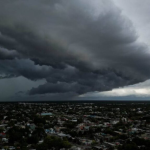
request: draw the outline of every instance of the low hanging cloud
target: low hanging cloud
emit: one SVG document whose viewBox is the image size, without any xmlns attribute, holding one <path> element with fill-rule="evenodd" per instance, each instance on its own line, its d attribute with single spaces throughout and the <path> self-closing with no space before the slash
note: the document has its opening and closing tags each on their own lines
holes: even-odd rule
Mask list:
<svg viewBox="0 0 150 150">
<path fill-rule="evenodd" d="M 0 59 L 14 59 L 16 56 L 16 58 L 20 56 L 19 55 L 15 50 L 11 50 L 11 51 L 6 49 L 2 47 L 0 47 Z"/>
<path fill-rule="evenodd" d="M 46 79 L 46 83 L 36 88 L 33 88 L 28 92 L 30 95 L 52 93 L 50 94 L 73 93 L 78 95 L 94 91 L 108 91 L 112 89 L 141 82 L 147 80 L 150 74 L 150 55 L 148 47 L 143 43 L 138 43 L 138 36 L 131 21 L 127 17 L 123 16 L 120 9 L 110 0 L 50 0 L 33 0 L 31 1 L 15 0 L 12 4 L 10 0 L 5 1 L 0 1 L 0 74 L 2 74 L 6 77 L 23 76 L 31 80 Z"/>
<path fill-rule="evenodd" d="M 149 100 L 150 94 L 150 80 L 147 80 L 147 81 L 133 85 L 128 86 L 121 88 L 117 88 L 110 91 L 104 92 L 106 91 L 102 92 L 97 92 L 87 93 L 79 96 L 78 99 L 83 100 L 91 99 L 92 98 L 94 100 L 102 99 L 102 100 L 106 99 L 104 100 L 122 100 L 120 99 L 125 100 Z"/>
</svg>

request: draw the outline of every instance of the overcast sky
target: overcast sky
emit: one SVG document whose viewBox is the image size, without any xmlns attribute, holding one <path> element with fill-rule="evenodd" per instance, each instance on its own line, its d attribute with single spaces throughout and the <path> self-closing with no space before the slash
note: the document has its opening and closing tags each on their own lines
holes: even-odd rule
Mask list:
<svg viewBox="0 0 150 150">
<path fill-rule="evenodd" d="M 149 16 L 150 12 L 149 8 L 150 4 L 150 0 L 74 0 L 14 0 L 1 0 L 0 3 L 0 101 L 17 100 L 23 101 L 26 100 L 85 100 L 117 99 L 122 100 L 140 100 L 138 99 L 148 100 L 150 96 L 150 45 L 149 41 L 150 37 L 150 20 Z"/>
</svg>

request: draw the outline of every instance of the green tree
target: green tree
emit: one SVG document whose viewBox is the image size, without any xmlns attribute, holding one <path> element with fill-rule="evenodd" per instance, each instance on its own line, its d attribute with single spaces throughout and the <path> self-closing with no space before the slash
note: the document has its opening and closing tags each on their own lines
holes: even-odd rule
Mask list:
<svg viewBox="0 0 150 150">
<path fill-rule="evenodd" d="M 30 137 L 28 137 L 27 142 L 30 144 L 34 144 L 38 143 L 39 139 L 37 135 L 33 135 Z"/>
<path fill-rule="evenodd" d="M 48 145 L 46 143 L 42 143 L 42 144 L 37 145 L 36 149 L 39 150 L 47 150 L 48 149 Z"/>
</svg>

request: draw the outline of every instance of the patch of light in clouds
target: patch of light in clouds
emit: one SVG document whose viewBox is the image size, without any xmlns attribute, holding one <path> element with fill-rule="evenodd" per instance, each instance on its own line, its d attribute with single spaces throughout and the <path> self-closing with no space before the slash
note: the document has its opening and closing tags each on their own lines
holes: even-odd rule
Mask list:
<svg viewBox="0 0 150 150">
<path fill-rule="evenodd" d="M 113 0 L 117 6 L 121 9 L 123 15 L 128 16 L 128 17 L 132 22 L 134 26 L 136 29 L 137 33 L 139 37 L 138 40 L 145 43 L 150 46 L 149 42 L 150 34 L 149 30 L 150 26 L 150 18 L 148 14 L 150 14 L 150 1 L 148 0 L 141 1 L 141 0 L 123 0 Z"/>
<path fill-rule="evenodd" d="M 85 96 L 85 98 L 90 96 L 94 99 L 95 98 L 100 98 L 101 100 L 101 97 L 121 97 L 119 98 L 128 96 L 143 97 L 141 98 L 146 97 L 150 97 L 150 80 L 149 80 L 145 81 L 145 82 L 133 85 L 120 88 L 117 88 L 110 91 L 102 92 L 96 92 L 84 94 L 79 96 L 80 98 L 84 98 Z"/>
</svg>

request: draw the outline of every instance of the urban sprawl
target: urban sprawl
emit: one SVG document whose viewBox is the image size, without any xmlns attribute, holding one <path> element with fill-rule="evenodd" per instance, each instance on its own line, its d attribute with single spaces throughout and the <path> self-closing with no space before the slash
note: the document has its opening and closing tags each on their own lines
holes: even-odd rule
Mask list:
<svg viewBox="0 0 150 150">
<path fill-rule="evenodd" d="M 150 150 L 150 104 L 146 103 L 88 103 L 73 103 L 68 103 L 4 103 L 0 103 L 0 150 Z"/>
</svg>

